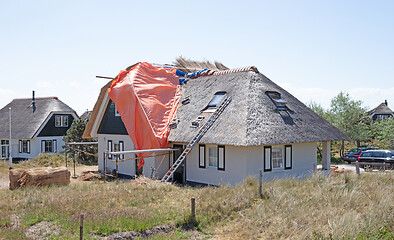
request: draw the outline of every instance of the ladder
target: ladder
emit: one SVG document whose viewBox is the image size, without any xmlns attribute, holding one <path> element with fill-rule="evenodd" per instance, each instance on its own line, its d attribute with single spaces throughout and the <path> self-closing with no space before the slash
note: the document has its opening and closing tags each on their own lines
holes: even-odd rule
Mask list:
<svg viewBox="0 0 394 240">
<path fill-rule="evenodd" d="M 163 182 L 167 182 L 170 180 L 177 169 L 183 162 L 186 158 L 186 157 L 190 152 L 195 144 L 199 142 L 200 140 L 213 124 L 227 106 L 231 101 L 231 96 L 228 96 L 222 101 L 215 111 L 210 117 L 204 125 L 200 128 L 198 132 L 194 137 L 189 143 L 182 153 L 167 172 L 163 177 L 161 181 Z"/>
</svg>

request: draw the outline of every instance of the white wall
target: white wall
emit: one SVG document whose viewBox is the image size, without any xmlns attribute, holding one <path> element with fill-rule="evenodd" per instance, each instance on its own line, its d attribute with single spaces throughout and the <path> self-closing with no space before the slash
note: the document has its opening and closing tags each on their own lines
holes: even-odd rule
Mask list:
<svg viewBox="0 0 394 240">
<path fill-rule="evenodd" d="M 63 150 L 62 146 L 65 144 L 62 136 L 54 136 L 50 137 L 39 137 L 32 139 L 12 139 L 11 143 L 12 147 L 12 157 L 15 158 L 25 158 L 30 159 L 38 156 L 41 152 L 41 141 L 44 140 L 56 140 L 57 142 L 55 151 L 52 153 L 54 154 L 58 153 Z M 30 140 L 30 153 L 19 153 L 19 140 Z"/>
<path fill-rule="evenodd" d="M 120 135 L 98 134 L 98 169 L 103 171 L 103 154 L 107 149 L 107 141 L 112 139 L 112 144 L 117 143 L 120 141 L 124 142 L 124 151 L 134 150 L 135 148 L 129 136 L 127 135 Z M 147 177 L 151 177 L 152 173 L 152 168 L 156 168 L 156 174 L 155 174 L 158 179 L 161 179 L 168 170 L 169 163 L 169 159 L 168 155 L 161 155 L 167 153 L 158 152 L 157 154 L 162 156 L 152 157 L 148 157 L 144 158 L 143 175 Z M 119 161 L 118 168 L 119 174 L 122 174 L 130 176 L 134 176 L 136 173 L 136 159 L 124 161 Z M 111 171 L 116 169 L 116 162 L 111 159 L 107 159 L 106 165 L 107 171 Z M 124 158 L 127 159 L 136 157 L 136 154 L 125 154 Z"/>
<path fill-rule="evenodd" d="M 225 146 L 225 170 L 223 171 L 213 168 L 208 167 L 208 160 L 207 161 L 207 168 L 199 168 L 199 149 L 197 144 L 188 155 L 186 159 L 186 180 L 206 184 L 217 185 L 228 184 L 233 186 L 244 181 L 247 176 L 252 176 L 257 178 L 260 169 L 263 169 L 263 152 L 264 146 L 241 147 L 231 146 Z M 272 170 L 272 172 L 263 172 L 263 177 L 264 181 L 267 181 L 279 178 L 292 177 L 303 177 L 310 176 L 313 171 L 313 164 L 316 164 L 317 158 L 317 142 L 312 143 L 302 143 L 292 144 L 292 169 L 286 170 Z M 284 147 L 284 145 L 272 145 L 272 147 Z M 207 150 L 210 144 L 206 144 L 206 148 Z"/>
<path fill-rule="evenodd" d="M 112 146 L 120 141 L 124 141 L 124 150 L 126 151 L 135 150 L 134 146 L 129 136 L 127 135 L 120 135 L 98 134 L 98 169 L 103 171 L 104 167 L 103 158 L 103 154 L 107 149 L 107 144 L 108 140 L 112 140 Z M 134 176 L 136 172 L 135 163 L 135 159 L 130 160 L 122 161 L 118 161 L 118 173 L 131 176 Z M 111 159 L 107 159 L 106 165 L 107 171 L 111 171 L 116 169 L 116 165 L 115 158 Z M 135 158 L 135 154 L 125 154 L 123 159 Z"/>
</svg>

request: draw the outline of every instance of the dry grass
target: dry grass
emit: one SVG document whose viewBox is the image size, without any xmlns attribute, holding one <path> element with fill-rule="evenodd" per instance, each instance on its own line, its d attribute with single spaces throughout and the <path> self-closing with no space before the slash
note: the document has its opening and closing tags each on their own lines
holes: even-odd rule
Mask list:
<svg viewBox="0 0 394 240">
<path fill-rule="evenodd" d="M 102 236 L 121 231 L 142 231 L 158 225 L 171 225 L 191 227 L 190 216 L 190 197 L 196 198 L 197 222 L 194 228 L 205 234 L 220 239 L 330 239 L 352 239 L 362 236 L 375 236 L 385 230 L 384 237 L 394 236 L 394 182 L 389 180 L 393 173 L 364 174 L 361 178 L 351 174 L 328 178 L 318 175 L 306 180 L 280 180 L 264 184 L 264 199 L 257 199 L 257 181 L 248 178 L 244 183 L 234 187 L 228 187 L 182 188 L 171 185 L 150 183 L 141 184 L 136 181 L 119 181 L 103 183 L 99 181 L 87 182 L 58 187 L 30 188 L 14 190 L 0 190 L 0 236 L 6 239 L 24 239 L 26 230 L 38 222 L 48 221 L 58 227 L 59 231 L 51 236 L 55 239 L 78 239 L 79 213 L 85 213 L 85 237 L 89 238 Z M 178 239 L 187 237 L 181 228 L 177 228 L 171 238 Z M 156 239 L 166 239 L 169 235 L 150 236 Z M 14 224 L 16 215 L 21 225 Z"/>
</svg>

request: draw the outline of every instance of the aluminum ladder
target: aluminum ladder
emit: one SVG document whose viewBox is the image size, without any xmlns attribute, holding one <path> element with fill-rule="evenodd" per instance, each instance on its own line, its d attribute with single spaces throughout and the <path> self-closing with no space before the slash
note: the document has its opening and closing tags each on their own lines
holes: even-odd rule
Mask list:
<svg viewBox="0 0 394 240">
<path fill-rule="evenodd" d="M 210 117 L 204 125 L 200 128 L 198 132 L 194 137 L 189 143 L 182 153 L 167 172 L 163 177 L 161 181 L 164 182 L 168 182 L 172 177 L 174 173 L 177 169 L 183 162 L 186 158 L 186 157 L 190 152 L 195 144 L 199 142 L 200 140 L 213 124 L 227 106 L 231 101 L 231 96 L 228 96 L 222 101 L 215 111 Z"/>
</svg>

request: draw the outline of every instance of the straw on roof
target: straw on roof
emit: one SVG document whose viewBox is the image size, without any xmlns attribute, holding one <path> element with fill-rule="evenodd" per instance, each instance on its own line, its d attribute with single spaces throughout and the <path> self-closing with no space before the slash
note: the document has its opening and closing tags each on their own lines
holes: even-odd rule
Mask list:
<svg viewBox="0 0 394 240">
<path fill-rule="evenodd" d="M 238 72 L 221 75 L 207 76 L 190 80 L 182 89 L 182 97 L 175 117 L 180 121 L 175 129 L 171 130 L 168 141 L 177 142 L 189 142 L 196 133 L 197 129 L 190 127 L 192 121 L 196 120 L 201 113 L 200 111 L 206 107 L 216 92 L 225 91 L 232 96 L 232 101 L 201 140 L 200 143 L 225 144 L 239 146 L 252 146 L 261 145 L 342 140 L 349 140 L 347 136 L 325 120 L 320 117 L 296 98 L 270 80 L 262 74 L 254 71 Z M 292 111 L 278 111 L 270 98 L 266 95 L 265 91 L 276 91 L 280 93 L 283 99 L 287 101 L 287 106 Z M 191 102 L 185 106 L 180 103 L 187 95 Z"/>
</svg>

